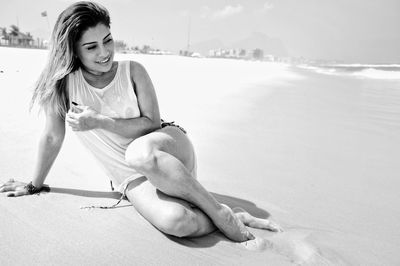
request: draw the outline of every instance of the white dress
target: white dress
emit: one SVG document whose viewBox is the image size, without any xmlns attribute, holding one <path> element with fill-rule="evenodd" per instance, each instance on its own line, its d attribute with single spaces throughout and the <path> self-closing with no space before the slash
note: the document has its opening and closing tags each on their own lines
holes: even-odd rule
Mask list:
<svg viewBox="0 0 400 266">
<path fill-rule="evenodd" d="M 106 116 L 114 118 L 133 118 L 140 117 L 140 111 L 135 93 L 130 77 L 130 61 L 119 61 L 118 67 L 115 77 L 106 87 L 99 89 L 92 86 L 84 79 L 81 69 L 78 70 L 68 75 L 68 86 L 70 105 L 72 101 L 85 106 L 90 106 L 98 112 Z M 108 176 L 113 182 L 119 192 L 124 193 L 125 186 L 131 181 L 142 176 L 125 162 L 125 153 L 128 146 L 133 140 L 132 138 L 127 138 L 105 130 L 96 128 L 88 131 L 76 131 L 77 136 L 83 144 L 94 156 L 103 168 Z"/>
</svg>

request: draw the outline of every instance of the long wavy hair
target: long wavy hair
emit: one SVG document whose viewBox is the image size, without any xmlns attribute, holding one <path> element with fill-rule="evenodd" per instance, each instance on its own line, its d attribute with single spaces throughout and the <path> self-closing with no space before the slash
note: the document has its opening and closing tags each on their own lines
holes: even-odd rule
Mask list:
<svg viewBox="0 0 400 266">
<path fill-rule="evenodd" d="M 54 27 L 51 37 L 49 54 L 47 62 L 34 88 L 30 109 L 37 103 L 41 109 L 49 109 L 53 111 L 63 118 L 68 111 L 69 107 L 67 87 L 67 78 L 70 73 L 78 69 L 81 65 L 80 61 L 77 55 L 76 43 L 79 41 L 83 33 L 88 29 L 101 23 L 110 28 L 110 17 L 108 11 L 103 7 L 97 3 L 85 1 L 81 1 L 73 4 L 63 11 L 59 16 Z"/>
</svg>

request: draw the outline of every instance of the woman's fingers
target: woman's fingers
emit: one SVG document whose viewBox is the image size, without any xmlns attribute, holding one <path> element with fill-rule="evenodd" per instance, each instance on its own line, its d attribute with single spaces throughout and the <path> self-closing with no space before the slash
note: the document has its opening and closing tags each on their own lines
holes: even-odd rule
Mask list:
<svg viewBox="0 0 400 266">
<path fill-rule="evenodd" d="M 15 187 L 11 185 L 6 185 L 0 188 L 0 193 L 11 191 L 14 191 L 15 189 Z"/>
<path fill-rule="evenodd" d="M 26 191 L 25 187 L 26 183 L 21 182 L 17 181 L 13 180 L 15 179 L 11 179 L 5 183 L 1 184 L 0 187 L 0 193 L 8 192 L 13 191 Z"/>
<path fill-rule="evenodd" d="M 68 125 L 73 129 L 77 129 L 79 126 L 78 125 L 73 123 L 69 123 Z"/>
<path fill-rule="evenodd" d="M 67 116 L 66 119 L 66 121 L 70 124 L 77 124 L 78 122 L 78 120 L 74 117 Z"/>
<path fill-rule="evenodd" d="M 68 124 L 71 128 L 74 132 L 75 131 L 79 130 L 80 127 L 79 124 L 73 123 L 75 122 L 69 123 L 68 121 Z"/>
<path fill-rule="evenodd" d="M 26 183 L 17 181 L 13 180 L 15 179 L 11 179 L 8 181 L 0 185 L 0 193 L 5 193 L 6 196 L 9 197 L 21 196 L 29 194 L 26 188 L 25 187 Z"/>
<path fill-rule="evenodd" d="M 74 106 L 76 105 L 72 106 L 73 110 L 72 108 L 73 112 L 78 113 L 80 113 L 84 111 L 85 110 L 85 106 L 78 105 Z"/>
<path fill-rule="evenodd" d="M 78 131 L 79 129 L 79 124 L 78 120 L 69 116 L 67 116 L 66 119 L 67 122 L 70 127 L 71 127 L 73 131 Z"/>
<path fill-rule="evenodd" d="M 14 179 L 8 179 L 10 180 L 4 183 L 0 183 L 0 188 L 1 188 L 7 185 L 11 185 L 14 181 L 15 183 Z"/>
<path fill-rule="evenodd" d="M 69 118 L 67 117 L 71 118 L 74 118 L 76 116 L 76 112 L 75 114 L 71 108 L 67 113 L 66 117 Z"/>
<path fill-rule="evenodd" d="M 7 192 L 6 195 L 8 197 L 15 197 L 27 195 L 29 193 L 24 189 L 19 190 L 10 192 Z"/>
</svg>

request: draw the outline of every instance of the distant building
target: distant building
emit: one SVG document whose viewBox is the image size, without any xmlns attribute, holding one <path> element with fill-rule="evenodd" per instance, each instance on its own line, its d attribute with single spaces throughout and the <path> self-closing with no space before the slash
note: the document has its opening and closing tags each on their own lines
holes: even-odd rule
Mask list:
<svg viewBox="0 0 400 266">
<path fill-rule="evenodd" d="M 264 51 L 262 49 L 256 48 L 258 49 L 254 49 L 252 54 L 252 58 L 258 60 L 263 60 L 264 58 Z"/>
<path fill-rule="evenodd" d="M 261 49 L 246 50 L 241 48 L 237 48 L 221 49 L 222 48 L 218 49 L 209 50 L 208 56 L 210 57 L 227 58 L 239 59 L 256 60 L 262 60 L 275 61 L 275 59 L 272 55 L 264 56 L 264 51 Z"/>
<path fill-rule="evenodd" d="M 189 56 L 193 57 L 200 58 L 203 56 L 201 54 L 197 52 L 194 52 Z"/>
<path fill-rule="evenodd" d="M 12 24 L 10 32 L 7 32 L 6 28 L 0 28 L 0 44 L 3 45 L 16 46 L 29 47 L 33 45 L 34 44 L 34 40 L 30 33 L 24 33 L 20 32 L 18 27 L 17 27 L 13 25 Z"/>
<path fill-rule="evenodd" d="M 209 50 L 208 56 L 211 57 L 219 57 L 220 55 L 220 50 L 212 49 L 213 50 Z"/>
<path fill-rule="evenodd" d="M 273 62 L 277 61 L 276 57 L 273 55 L 267 54 L 269 55 L 264 55 L 264 60 L 266 61 Z"/>
<path fill-rule="evenodd" d="M 217 49 L 209 50 L 208 56 L 210 57 L 214 57 L 231 58 L 238 58 L 240 57 L 241 49 L 222 49 L 221 48 Z"/>
<path fill-rule="evenodd" d="M 18 46 L 31 46 L 33 43 L 33 38 L 29 33 L 27 34 L 20 32 L 19 32 L 17 36 L 14 37 L 13 35 L 11 38 L 11 43 Z"/>
<path fill-rule="evenodd" d="M 280 62 L 293 63 L 296 59 L 296 62 L 305 62 L 306 59 L 302 58 L 281 57 L 271 54 L 264 54 L 264 50 L 259 48 L 246 50 L 241 48 L 234 48 L 224 49 L 220 48 L 218 49 L 213 49 L 208 51 L 208 57 L 221 58 L 243 59 L 246 60 L 256 60 L 272 62 Z"/>
</svg>

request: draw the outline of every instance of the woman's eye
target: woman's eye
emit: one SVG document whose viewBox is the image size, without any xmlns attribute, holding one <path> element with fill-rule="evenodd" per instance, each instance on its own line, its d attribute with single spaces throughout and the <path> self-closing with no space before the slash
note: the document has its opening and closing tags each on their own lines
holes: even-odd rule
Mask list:
<svg viewBox="0 0 400 266">
<path fill-rule="evenodd" d="M 108 43 L 112 41 L 114 39 L 109 39 L 104 42 L 107 43 Z"/>
<path fill-rule="evenodd" d="M 95 48 L 97 46 L 91 46 L 86 49 L 91 50 Z"/>
</svg>

